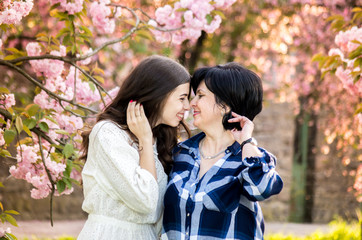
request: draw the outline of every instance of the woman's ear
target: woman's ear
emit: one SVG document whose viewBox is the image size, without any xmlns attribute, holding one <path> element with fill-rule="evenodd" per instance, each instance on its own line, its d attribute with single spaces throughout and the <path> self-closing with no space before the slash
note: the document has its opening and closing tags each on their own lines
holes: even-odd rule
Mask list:
<svg viewBox="0 0 362 240">
<path fill-rule="evenodd" d="M 225 130 L 231 130 L 235 128 L 240 131 L 241 129 L 240 123 L 239 122 L 233 123 L 228 122 L 229 119 L 233 118 L 232 113 L 231 115 L 231 111 L 228 112 L 223 116 L 222 123 Z"/>
</svg>

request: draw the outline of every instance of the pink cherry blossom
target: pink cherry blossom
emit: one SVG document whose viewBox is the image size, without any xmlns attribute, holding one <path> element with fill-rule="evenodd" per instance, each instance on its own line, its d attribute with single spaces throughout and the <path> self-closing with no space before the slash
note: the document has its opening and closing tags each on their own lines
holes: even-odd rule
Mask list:
<svg viewBox="0 0 362 240">
<path fill-rule="evenodd" d="M 12 1 L 6 0 L 8 1 L 3 1 L 3 4 L 4 10 L 0 12 L 0 25 L 3 24 L 9 24 L 7 25 L 14 24 L 19 24 L 21 20 L 23 17 L 27 16 L 33 7 L 33 0 L 16 1 Z"/>
<path fill-rule="evenodd" d="M 0 128 L 0 146 L 4 145 L 5 144 L 4 135 L 4 130 Z"/>
<path fill-rule="evenodd" d="M 98 91 L 96 89 L 92 90 L 89 84 L 91 83 L 84 81 L 81 80 L 80 75 L 81 73 L 73 67 L 71 67 L 67 76 L 65 82 L 68 87 L 72 87 L 74 90 L 75 74 L 76 76 L 76 98 L 77 102 L 82 103 L 88 105 L 92 103 L 96 102 L 100 100 L 100 96 Z"/>
<path fill-rule="evenodd" d="M 120 88 L 118 86 L 114 88 L 109 91 L 108 90 L 108 94 L 112 97 L 110 98 L 107 94 L 106 97 L 104 97 L 105 104 L 106 106 L 116 97 L 118 92 Z M 102 101 L 100 104 L 100 108 L 103 109 L 105 107 Z"/>
<path fill-rule="evenodd" d="M 64 130 L 70 133 L 74 133 L 78 130 L 83 128 L 83 122 L 81 118 L 73 115 L 67 116 L 69 115 L 62 114 L 58 114 L 57 116 L 56 114 L 56 119 L 59 125 L 59 128 Z"/>
<path fill-rule="evenodd" d="M 331 56 L 336 55 L 340 56 L 341 59 L 344 60 L 344 55 L 342 51 L 338 48 L 333 48 L 329 50 L 328 55 Z"/>
<path fill-rule="evenodd" d="M 47 59 L 43 59 L 45 60 L 34 60 L 30 61 L 31 66 L 35 73 L 39 76 L 43 75 L 47 78 L 56 78 L 61 75 L 64 69 L 64 62 L 59 60 Z M 39 44 L 39 43 L 32 42 L 27 44 L 26 49 L 28 56 L 39 56 L 42 52 L 41 48 Z M 65 46 L 60 45 L 59 49 L 61 50 L 57 51 L 54 50 L 50 52 L 51 55 L 60 56 L 65 56 L 66 54 L 66 50 Z"/>
<path fill-rule="evenodd" d="M 14 94 L 0 94 L 0 108 L 8 109 L 9 108 L 16 104 L 15 98 Z"/>
<path fill-rule="evenodd" d="M 350 52 L 356 49 L 359 45 L 351 41 L 356 40 L 362 43 L 362 28 L 357 28 L 359 27 L 355 26 L 351 28 L 351 29 L 344 32 L 343 31 L 339 32 L 335 38 L 335 43 L 340 47 L 342 51 L 349 52 Z"/>
<path fill-rule="evenodd" d="M 75 0 L 71 1 L 65 0 L 49 0 L 52 5 L 59 3 L 60 3 L 60 9 L 63 11 L 67 11 L 69 15 L 70 14 L 74 14 L 82 11 L 83 9 L 83 0 Z"/>
<path fill-rule="evenodd" d="M 5 229 L 3 229 L 5 228 L 0 226 L 0 238 L 5 236 L 5 233 L 11 233 L 11 231 L 10 227 L 9 227 Z"/>
<path fill-rule="evenodd" d="M 88 12 L 92 19 L 94 25 L 100 33 L 105 34 L 110 34 L 114 32 L 115 28 L 115 20 L 113 19 L 108 18 L 108 17 L 111 13 L 111 11 L 110 7 L 106 6 L 106 2 L 104 1 L 99 2 L 95 1 L 89 6 Z"/>
<path fill-rule="evenodd" d="M 34 146 L 22 144 L 17 147 L 18 154 L 17 157 L 17 165 L 10 167 L 9 171 L 12 176 L 19 179 L 23 179 L 32 184 L 31 195 L 32 198 L 39 199 L 47 197 L 51 191 L 51 184 L 46 171 L 46 168 L 49 172 L 53 181 L 55 182 L 61 179 L 66 166 L 64 163 L 52 161 L 49 156 L 54 150 L 49 143 L 45 141 L 42 143 L 43 147 L 43 154 L 45 157 L 45 161 L 46 167 L 45 169 L 44 164 L 39 153 L 40 149 L 35 136 Z M 73 190 L 65 192 L 68 193 Z"/>
<path fill-rule="evenodd" d="M 159 27 L 170 30 L 171 29 L 181 29 L 171 32 L 164 32 L 156 30 L 151 30 L 155 36 L 156 40 L 162 42 L 172 41 L 175 44 L 179 44 L 188 39 L 195 41 L 201 34 L 202 29 L 208 33 L 212 33 L 220 26 L 221 18 L 219 15 L 213 14 L 213 11 L 217 9 L 223 9 L 228 8 L 237 0 L 221 0 L 217 1 L 201 0 L 182 0 L 172 5 L 167 5 L 158 8 L 155 12 L 155 19 Z M 155 27 L 155 22 L 149 20 L 149 24 Z"/>
</svg>

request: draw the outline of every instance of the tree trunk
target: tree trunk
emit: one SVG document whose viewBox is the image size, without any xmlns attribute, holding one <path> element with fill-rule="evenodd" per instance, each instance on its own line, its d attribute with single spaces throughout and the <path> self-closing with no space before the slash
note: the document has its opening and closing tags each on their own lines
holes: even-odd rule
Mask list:
<svg viewBox="0 0 362 240">
<path fill-rule="evenodd" d="M 294 136 L 294 149 L 292 190 L 290 207 L 291 209 L 290 220 L 296 222 L 313 222 L 313 206 L 314 198 L 315 176 L 316 149 L 317 127 L 317 116 L 313 111 L 309 112 L 301 107 L 300 112 L 295 120 L 296 127 Z M 299 100 L 302 107 L 304 103 L 308 101 L 309 97 L 301 97 Z"/>
</svg>

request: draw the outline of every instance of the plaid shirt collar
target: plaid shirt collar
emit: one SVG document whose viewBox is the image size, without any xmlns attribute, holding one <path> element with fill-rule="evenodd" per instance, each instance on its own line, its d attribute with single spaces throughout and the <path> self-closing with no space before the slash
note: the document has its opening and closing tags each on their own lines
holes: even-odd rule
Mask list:
<svg viewBox="0 0 362 240">
<path fill-rule="evenodd" d="M 190 154 L 192 151 L 195 155 L 198 150 L 199 146 L 199 142 L 207 135 L 203 132 L 198 133 L 198 134 L 183 142 L 179 143 L 179 147 L 182 148 L 189 150 Z M 236 140 L 232 145 L 228 146 L 227 150 L 229 153 L 230 151 L 232 155 L 237 155 L 240 151 L 240 145 Z"/>
</svg>

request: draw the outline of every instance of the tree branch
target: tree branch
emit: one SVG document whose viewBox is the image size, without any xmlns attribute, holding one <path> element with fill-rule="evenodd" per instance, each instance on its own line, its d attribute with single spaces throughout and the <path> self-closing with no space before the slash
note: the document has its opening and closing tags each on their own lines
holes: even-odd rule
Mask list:
<svg viewBox="0 0 362 240">
<path fill-rule="evenodd" d="M 55 146 L 56 146 L 56 143 L 48 136 L 42 131 L 39 128 L 35 127 L 29 130 L 33 132 L 36 134 Z M 0 108 L 0 114 L 8 119 L 12 121 L 12 116 L 9 112 L 2 108 Z M 59 140 L 57 140 L 60 145 L 64 146 L 65 144 Z"/>
<path fill-rule="evenodd" d="M 43 90 L 51 97 L 58 100 L 58 101 L 62 101 L 70 103 L 72 105 L 77 107 L 95 114 L 98 112 L 94 110 L 76 103 L 72 100 L 69 100 L 62 97 L 56 94 L 55 94 L 46 88 L 39 82 L 35 79 L 31 77 L 28 73 L 23 70 L 15 65 L 10 63 L 11 62 L 0 59 L 0 65 L 4 65 L 9 67 L 15 70 L 25 77 L 28 80 Z"/>
<path fill-rule="evenodd" d="M 44 168 L 47 174 L 49 180 L 51 184 L 51 188 L 50 203 L 50 216 L 51 226 L 53 226 L 53 218 L 52 214 L 53 198 L 55 190 L 55 183 L 51 177 L 50 171 L 48 169 L 46 165 L 45 158 L 44 159 L 43 149 L 41 141 L 42 139 L 40 135 L 38 135 L 39 145 L 41 157 L 43 162 Z"/>
</svg>

